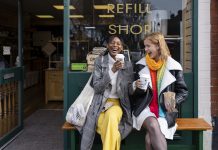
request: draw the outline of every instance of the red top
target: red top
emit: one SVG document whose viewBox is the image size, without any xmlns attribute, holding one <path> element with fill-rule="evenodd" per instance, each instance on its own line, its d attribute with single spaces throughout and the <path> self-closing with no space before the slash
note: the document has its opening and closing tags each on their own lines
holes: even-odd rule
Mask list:
<svg viewBox="0 0 218 150">
<path fill-rule="evenodd" d="M 159 115 L 158 104 L 158 98 L 157 83 L 157 71 L 152 70 L 150 69 L 151 80 L 152 82 L 152 87 L 153 95 L 152 100 L 149 106 L 150 107 L 150 111 L 154 113 L 158 119 Z"/>
</svg>

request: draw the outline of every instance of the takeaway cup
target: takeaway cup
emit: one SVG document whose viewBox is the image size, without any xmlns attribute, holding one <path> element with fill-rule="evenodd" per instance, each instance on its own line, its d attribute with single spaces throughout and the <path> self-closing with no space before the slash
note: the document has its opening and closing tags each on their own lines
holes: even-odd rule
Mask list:
<svg viewBox="0 0 218 150">
<path fill-rule="evenodd" d="M 115 58 L 116 58 L 116 61 L 121 61 L 122 62 L 122 66 L 124 66 L 124 57 L 126 57 L 122 54 L 117 54 Z"/>
<path fill-rule="evenodd" d="M 141 89 L 147 89 L 147 87 L 149 76 L 148 74 L 141 74 L 140 76 L 140 80 L 142 84 Z"/>
</svg>

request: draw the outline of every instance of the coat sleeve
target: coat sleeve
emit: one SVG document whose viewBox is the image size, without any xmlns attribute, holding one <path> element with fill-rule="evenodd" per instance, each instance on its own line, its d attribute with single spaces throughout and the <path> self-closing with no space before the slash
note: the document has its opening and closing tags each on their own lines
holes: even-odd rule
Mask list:
<svg viewBox="0 0 218 150">
<path fill-rule="evenodd" d="M 145 67 L 144 65 L 138 64 L 136 66 L 135 64 L 134 72 L 135 70 L 135 75 L 134 76 L 135 80 L 139 79 L 140 78 L 139 75 L 139 71 Z"/>
<path fill-rule="evenodd" d="M 138 80 L 140 77 L 139 76 L 139 72 L 146 66 L 139 64 L 136 65 L 134 70 L 135 70 L 134 80 Z M 146 95 L 146 91 L 143 90 L 139 88 L 136 88 L 134 92 L 132 93 L 133 97 L 137 95 L 140 96 L 138 95 L 144 96 L 142 95 Z"/>
<path fill-rule="evenodd" d="M 174 89 L 175 87 L 176 98 L 177 104 L 180 104 L 185 101 L 188 96 L 188 90 L 186 84 L 184 80 L 183 71 L 176 71 L 175 77 L 176 77 L 175 85 Z"/>
<path fill-rule="evenodd" d="M 128 87 L 128 91 L 129 95 L 132 95 L 134 92 L 133 87 L 132 83 L 133 84 L 134 79 L 134 75 L 133 68 L 131 63 L 129 63 L 128 72 L 128 77 L 127 78 L 128 82 L 127 80 Z"/>
<path fill-rule="evenodd" d="M 93 87 L 95 91 L 95 93 L 100 94 L 98 93 L 103 93 L 110 83 L 111 79 L 110 80 L 109 72 L 108 70 L 104 71 L 101 64 L 102 64 L 102 57 L 103 57 L 105 56 L 101 56 L 97 58 L 94 64 L 93 80 Z"/>
</svg>

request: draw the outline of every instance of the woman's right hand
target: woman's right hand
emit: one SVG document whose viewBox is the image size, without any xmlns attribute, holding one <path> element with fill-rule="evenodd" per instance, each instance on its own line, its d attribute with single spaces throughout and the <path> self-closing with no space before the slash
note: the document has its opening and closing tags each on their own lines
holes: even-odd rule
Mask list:
<svg viewBox="0 0 218 150">
<path fill-rule="evenodd" d="M 111 69 L 114 73 L 119 70 L 123 68 L 123 63 L 120 61 L 116 61 L 113 65 L 112 69 Z"/>
</svg>

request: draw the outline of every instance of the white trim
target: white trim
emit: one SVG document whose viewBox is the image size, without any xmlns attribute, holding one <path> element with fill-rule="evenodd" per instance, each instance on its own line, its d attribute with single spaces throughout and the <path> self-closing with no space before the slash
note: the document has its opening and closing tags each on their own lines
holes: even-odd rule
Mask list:
<svg viewBox="0 0 218 150">
<path fill-rule="evenodd" d="M 202 16 L 198 18 L 198 116 L 204 118 L 207 122 L 211 124 L 211 89 L 210 91 L 211 83 L 210 85 L 211 78 L 210 73 L 211 67 L 210 69 L 211 59 L 211 51 L 210 53 L 211 46 L 211 42 L 210 44 L 211 39 L 210 37 L 211 33 L 210 26 L 211 28 L 210 19 L 210 4 L 211 4 L 210 0 L 199 0 L 198 3 L 198 16 Z M 203 149 L 211 150 L 212 146 L 212 131 L 205 131 L 204 134 Z M 209 82 L 209 87 L 207 83 L 206 85 L 205 82 Z"/>
</svg>

